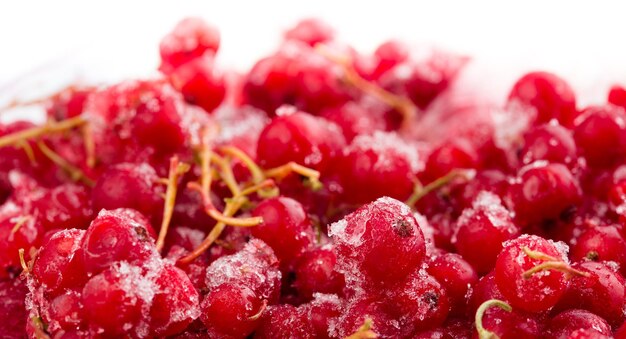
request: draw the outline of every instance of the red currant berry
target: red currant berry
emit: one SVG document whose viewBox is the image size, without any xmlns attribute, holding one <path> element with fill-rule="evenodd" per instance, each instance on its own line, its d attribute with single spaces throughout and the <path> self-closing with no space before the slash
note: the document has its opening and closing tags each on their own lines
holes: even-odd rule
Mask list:
<svg viewBox="0 0 626 339">
<path fill-rule="evenodd" d="M 422 263 L 425 253 L 425 243 L 423 234 L 410 208 L 404 204 L 391 198 L 383 197 L 369 204 L 363 206 L 343 219 L 331 225 L 329 233 L 334 241 L 338 259 L 338 269 L 348 275 L 347 279 L 354 280 L 354 276 L 359 277 L 365 275 L 368 281 L 375 282 L 397 282 L 410 274 Z"/>
<path fill-rule="evenodd" d="M 312 225 L 302 205 L 295 200 L 285 197 L 277 197 L 262 201 L 252 212 L 252 216 L 263 217 L 263 223 L 253 228 L 252 229 L 252 235 L 262 240 L 268 244 L 282 263 L 287 263 L 295 258 L 312 244 L 314 235 Z"/>
<path fill-rule="evenodd" d="M 220 42 L 220 35 L 218 30 L 200 18 L 190 17 L 179 22 L 171 32 L 163 38 L 159 46 L 161 59 L 161 71 L 168 73 L 174 69 L 188 62 L 205 54 L 215 54 L 219 48 Z"/>
<path fill-rule="evenodd" d="M 586 108 L 576 120 L 576 125 L 574 129 L 574 138 L 578 147 L 590 166 L 604 168 L 623 162 L 626 157 L 624 145 L 626 145 L 626 116 L 622 109 L 612 106 L 598 106 Z"/>
<path fill-rule="evenodd" d="M 334 39 L 335 32 L 328 24 L 318 19 L 310 18 L 299 21 L 293 28 L 291 28 L 285 32 L 285 40 L 294 40 L 302 42 L 314 47 L 316 44 L 330 41 Z"/>
<path fill-rule="evenodd" d="M 546 123 L 553 119 L 555 119 L 565 126 L 571 126 L 574 119 L 577 113 L 576 108 L 576 100 L 575 95 L 572 89 L 565 80 L 551 73 L 545 72 L 531 72 L 520 78 L 513 86 L 509 95 L 509 103 L 522 105 L 536 110 L 536 123 Z"/>
<path fill-rule="evenodd" d="M 533 312 L 541 312 L 549 309 L 557 303 L 567 288 L 568 273 L 571 269 L 565 260 L 566 256 L 566 245 L 557 244 L 537 236 L 529 235 L 523 235 L 518 238 L 507 242 L 503 250 L 497 259 L 494 270 L 498 288 L 513 308 Z"/>
<path fill-rule="evenodd" d="M 207 328 L 210 337 L 223 338 L 245 338 L 251 334 L 260 324 L 260 317 L 266 311 L 262 301 L 252 290 L 247 287 L 235 284 L 225 283 L 211 290 L 202 302 L 201 307 L 202 312 L 201 319 Z"/>
</svg>

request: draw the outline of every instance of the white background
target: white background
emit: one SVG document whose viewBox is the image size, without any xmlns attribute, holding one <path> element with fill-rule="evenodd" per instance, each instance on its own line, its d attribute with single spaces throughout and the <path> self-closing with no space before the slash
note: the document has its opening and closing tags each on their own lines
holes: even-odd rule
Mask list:
<svg viewBox="0 0 626 339">
<path fill-rule="evenodd" d="M 303 17 L 320 17 L 336 27 L 342 40 L 349 42 L 362 51 L 369 51 L 386 38 L 397 37 L 417 46 L 434 45 L 473 56 L 475 61 L 463 75 L 460 83 L 497 98 L 503 97 L 511 84 L 524 71 L 538 69 L 551 70 L 563 76 L 572 83 L 583 103 L 603 101 L 608 86 L 615 81 L 626 85 L 626 7 L 618 1 L 517 1 L 348 1 L 231 1 L 227 0 L 175 1 L 8 1 L 0 0 L 0 105 L 18 95 L 24 97 L 43 89 L 44 85 L 77 82 L 108 82 L 127 77 L 145 76 L 153 73 L 158 61 L 158 40 L 180 19 L 189 15 L 202 16 L 219 27 L 222 34 L 222 46 L 219 53 L 219 64 L 244 71 L 259 57 L 272 51 L 278 43 L 282 31 Z"/>
</svg>

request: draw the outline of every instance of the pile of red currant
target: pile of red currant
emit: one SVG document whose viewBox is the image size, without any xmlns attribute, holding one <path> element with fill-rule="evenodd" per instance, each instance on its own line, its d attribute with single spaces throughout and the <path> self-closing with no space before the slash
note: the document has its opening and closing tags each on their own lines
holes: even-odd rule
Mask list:
<svg viewBox="0 0 626 339">
<path fill-rule="evenodd" d="M 161 42 L 159 76 L 107 86 L 74 86 L 36 102 L 44 107 L 49 120 L 41 125 L 20 121 L 0 125 L 0 337 L 6 338 L 351 338 L 626 338 L 626 89 L 613 87 L 606 103 L 584 108 L 577 106 L 574 92 L 562 78 L 547 72 L 531 72 L 516 81 L 504 106 L 458 104 L 449 88 L 469 60 L 446 52 L 416 53 L 399 41 L 384 42 L 371 54 L 360 53 L 335 38 L 335 31 L 319 20 L 304 20 L 286 32 L 278 51 L 260 60 L 245 74 L 222 71 L 215 62 L 221 39 L 217 30 L 200 19 L 192 18 L 181 21 Z"/>
</svg>

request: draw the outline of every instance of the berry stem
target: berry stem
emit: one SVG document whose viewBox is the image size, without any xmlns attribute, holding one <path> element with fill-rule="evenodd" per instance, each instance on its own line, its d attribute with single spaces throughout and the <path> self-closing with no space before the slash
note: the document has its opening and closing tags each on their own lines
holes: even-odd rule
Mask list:
<svg viewBox="0 0 626 339">
<path fill-rule="evenodd" d="M 562 261 L 546 261 L 526 271 L 521 275 L 525 279 L 529 279 L 536 273 L 546 270 L 554 270 L 559 271 L 565 273 L 570 276 L 574 276 L 575 275 L 588 277 L 589 273 L 574 269 L 566 263 Z"/>
<path fill-rule="evenodd" d="M 343 56 L 336 56 L 325 44 L 317 44 L 315 47 L 316 51 L 330 60 L 343 68 L 345 79 L 346 82 L 356 88 L 376 98 L 384 103 L 400 112 L 403 118 L 402 127 L 406 129 L 414 120 L 417 115 L 418 109 L 407 97 L 400 96 L 388 91 L 374 83 L 365 79 L 356 71 L 350 58 Z"/>
<path fill-rule="evenodd" d="M 86 164 L 89 168 L 93 168 L 96 162 L 95 147 L 95 143 L 92 132 L 91 125 L 87 123 L 87 124 L 83 125 L 81 129 L 82 137 L 83 135 L 84 146 L 86 157 Z"/>
<path fill-rule="evenodd" d="M 345 339 L 371 339 L 378 338 L 378 335 L 372 330 L 371 329 L 373 325 L 373 321 L 369 318 L 366 318 L 363 323 L 357 330 L 357 331 L 352 334 L 349 336 L 345 337 Z"/>
<path fill-rule="evenodd" d="M 231 192 L 232 196 L 240 196 L 241 190 L 235 178 L 230 165 L 228 161 L 224 158 L 212 152 L 211 151 L 210 156 L 211 161 L 217 164 L 220 170 L 220 176 L 222 180 L 227 186 Z"/>
<path fill-rule="evenodd" d="M 19 258 L 20 260 L 20 264 L 22 268 L 24 273 L 28 275 L 29 273 L 30 275 L 30 269 L 27 264 L 25 258 L 25 252 L 24 248 L 20 248 L 18 251 Z"/>
<path fill-rule="evenodd" d="M 319 180 L 320 176 L 320 172 L 304 166 L 298 164 L 294 162 L 289 162 L 289 163 L 270 169 L 263 171 L 266 177 L 274 178 L 280 180 L 292 173 L 295 173 L 307 178 L 311 186 L 311 189 L 316 190 L 321 188 L 322 184 Z"/>
<path fill-rule="evenodd" d="M 410 206 L 414 206 L 420 199 L 432 192 L 438 190 L 451 182 L 456 178 L 460 178 L 467 181 L 471 180 L 475 175 L 475 171 L 470 169 L 453 169 L 445 175 L 436 179 L 425 186 L 422 185 L 418 180 L 415 186 L 414 192 L 412 194 L 406 201 L 406 204 Z"/>
<path fill-rule="evenodd" d="M 179 265 L 184 265 L 188 264 L 194 260 L 207 250 L 219 237 L 225 228 L 226 224 L 222 222 L 218 222 L 207 236 L 199 246 L 186 256 L 180 259 L 177 263 Z M 243 203 L 243 199 L 240 197 L 235 197 L 228 201 L 226 205 L 224 210 L 223 215 L 229 217 L 233 216 L 236 213 Z"/>
<path fill-rule="evenodd" d="M 254 183 L 257 184 L 265 180 L 265 176 L 262 169 L 257 165 L 255 161 L 250 158 L 247 154 L 238 148 L 233 146 L 226 146 L 219 149 L 223 152 L 223 153 L 232 157 L 240 160 L 244 166 L 248 169 L 252 177 Z"/>
<path fill-rule="evenodd" d="M 179 176 L 183 174 L 189 170 L 189 166 L 187 164 L 179 162 L 177 155 L 170 158 L 170 164 L 168 178 L 168 183 L 166 191 L 162 224 L 159 232 L 156 244 L 157 251 L 161 251 L 164 245 L 165 240 L 171 220 L 173 214 L 177 192 L 178 180 Z"/>
<path fill-rule="evenodd" d="M 559 259 L 555 257 L 551 256 L 539 251 L 535 251 L 525 246 L 523 249 L 524 253 L 529 257 L 533 259 L 535 259 L 547 261 L 559 261 Z"/>
<path fill-rule="evenodd" d="M 262 304 L 258 312 L 247 319 L 250 321 L 254 321 L 259 319 L 262 315 L 266 309 L 268 305 L 268 302 L 265 298 L 262 302 Z"/>
<path fill-rule="evenodd" d="M 512 307 L 505 302 L 500 300 L 495 299 L 491 299 L 484 302 L 480 305 L 476 312 L 475 317 L 475 326 L 478 333 L 479 339 L 499 339 L 498 335 L 484 328 L 482 321 L 484 315 L 487 310 L 488 309 L 494 306 L 498 307 L 502 309 L 507 312 L 512 312 Z"/>
<path fill-rule="evenodd" d="M 79 116 L 68 119 L 47 123 L 44 125 L 23 130 L 0 137 L 0 148 L 12 145 L 14 145 L 23 140 L 27 140 L 39 137 L 43 135 L 64 131 L 84 124 L 87 122 L 83 116 Z"/>
<path fill-rule="evenodd" d="M 44 155 L 67 173 L 73 181 L 79 181 L 92 188 L 95 184 L 95 181 L 90 178 L 79 168 L 72 164 L 50 148 L 42 141 L 38 141 L 37 145 Z"/>
<path fill-rule="evenodd" d="M 15 218 L 15 224 L 11 230 L 10 234 L 13 235 L 28 221 L 31 219 L 31 216 L 27 215 L 23 216 L 20 216 Z"/>
</svg>

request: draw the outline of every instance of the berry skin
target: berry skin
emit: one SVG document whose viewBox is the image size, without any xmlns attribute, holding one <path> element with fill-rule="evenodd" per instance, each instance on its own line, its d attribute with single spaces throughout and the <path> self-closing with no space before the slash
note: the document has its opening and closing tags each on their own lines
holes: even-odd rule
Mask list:
<svg viewBox="0 0 626 339">
<path fill-rule="evenodd" d="M 199 295 L 186 274 L 178 268 L 170 265 L 166 265 L 159 271 L 158 276 L 154 281 L 156 293 L 153 298 L 150 310 L 150 324 L 153 335 L 161 337 L 174 335 L 183 331 L 187 328 L 189 324 L 199 316 Z"/>
<path fill-rule="evenodd" d="M 608 97 L 608 102 L 614 105 L 626 108 L 626 90 L 625 88 L 621 86 L 615 85 L 616 86 L 612 86 L 609 92 Z"/>
<path fill-rule="evenodd" d="M 536 110 L 535 124 L 546 123 L 553 119 L 558 120 L 563 126 L 571 126 L 573 121 L 577 114 L 576 107 L 576 100 L 575 95 L 571 87 L 561 78 L 551 73 L 545 72 L 531 72 L 520 78 L 513 86 L 509 95 L 509 104 L 516 104 Z"/>
<path fill-rule="evenodd" d="M 373 113 L 364 106 L 350 101 L 343 105 L 329 108 L 322 111 L 320 115 L 332 122 L 338 125 L 341 129 L 347 141 L 350 142 L 359 135 L 365 134 L 370 135 L 374 133 L 375 131 L 384 129 L 384 122 L 382 116 Z"/>
<path fill-rule="evenodd" d="M 278 260 L 270 247 L 262 241 L 257 239 L 253 239 L 244 246 L 242 250 L 232 255 L 222 257 L 216 260 L 206 269 L 205 282 L 207 288 L 211 290 L 225 283 L 247 287 L 251 290 L 262 300 L 266 300 L 271 304 L 277 301 L 280 293 L 281 273 L 278 269 Z"/>
<path fill-rule="evenodd" d="M 78 276 L 80 281 L 87 277 L 79 278 L 84 275 L 82 265 L 82 254 L 79 250 L 85 231 L 74 229 L 68 230 L 62 230 L 53 234 L 47 242 L 42 246 L 34 260 L 32 274 L 39 283 L 42 284 L 47 292 L 52 294 L 56 291 L 80 284 L 75 281 Z"/>
<path fill-rule="evenodd" d="M 504 249 L 498 257 L 494 269 L 496 282 L 499 290 L 513 308 L 535 313 L 547 310 L 554 306 L 559 300 L 567 288 L 567 277 L 566 273 L 549 268 L 532 274 L 527 274 L 528 271 L 548 261 L 544 260 L 531 258 L 524 250 L 526 248 L 532 251 L 536 251 L 552 257 L 561 265 L 567 265 L 563 258 L 566 254 L 562 246 L 537 236 L 529 235 L 523 235 L 518 238 L 505 243 Z"/>
<path fill-rule="evenodd" d="M 144 224 L 145 220 L 135 219 L 136 213 L 123 209 L 111 210 L 113 211 L 102 210 L 88 228 L 81 242 L 81 248 L 83 256 L 83 263 L 86 270 L 90 272 L 98 272 L 108 267 L 114 262 L 121 261 L 140 263 L 155 255 L 154 241 Z"/>
<path fill-rule="evenodd" d="M 235 284 L 225 283 L 210 291 L 201 304 L 202 313 L 200 318 L 207 328 L 209 337 L 222 338 L 245 338 L 251 334 L 260 324 L 260 316 L 265 313 L 263 304 L 259 297 L 250 289 L 247 287 Z"/>
<path fill-rule="evenodd" d="M 428 264 L 427 271 L 433 278 L 437 280 L 444 289 L 450 304 L 451 308 L 454 313 L 463 313 L 466 296 L 469 290 L 478 280 L 476 272 L 470 264 L 463 259 L 460 255 L 452 253 L 446 253 L 431 260 Z"/>
<path fill-rule="evenodd" d="M 25 213 L 11 201 L 3 204 L 0 210 L 0 280 L 13 278 L 21 272 L 20 261 L 18 251 L 24 248 L 26 260 L 30 259 L 29 253 L 31 248 L 39 248 L 43 235 L 43 230 L 39 222 L 36 218 Z"/>
<path fill-rule="evenodd" d="M 226 93 L 226 89 L 223 75 L 220 72 L 215 66 L 213 58 L 209 56 L 196 58 L 174 70 L 170 76 L 171 81 L 174 87 L 179 90 L 187 102 L 199 106 L 209 113 L 213 112 L 224 100 Z"/>
<path fill-rule="evenodd" d="M 28 316 L 25 305 L 25 298 L 28 291 L 24 280 L 20 279 L 14 279 L 12 280 L 8 280 L 0 281 L 0 299 L 3 301 L 0 305 L 0 316 L 3 320 L 0 324 L 0 333 L 6 338 L 24 338 L 24 330 L 26 327 L 26 320 Z"/>
<path fill-rule="evenodd" d="M 63 184 L 49 190 L 42 190 L 41 194 L 33 194 L 36 196 L 28 203 L 33 215 L 35 215 L 45 230 L 63 229 L 72 228 L 86 228 L 93 217 L 93 213 L 90 192 L 85 187 L 73 184 Z"/>
<path fill-rule="evenodd" d="M 67 290 L 66 292 L 52 299 L 50 303 L 49 314 L 50 319 L 47 319 L 48 328 L 52 332 L 60 330 L 67 330 L 75 328 L 80 328 L 84 326 L 84 315 L 81 294 L 75 291 Z"/>
<path fill-rule="evenodd" d="M 219 48 L 220 42 L 220 35 L 218 30 L 214 27 L 208 24 L 203 19 L 191 17 L 180 21 L 171 32 L 163 38 L 159 46 L 161 59 L 161 63 L 160 70 L 167 74 L 178 67 L 188 62 L 205 54 L 215 54 Z"/>
<path fill-rule="evenodd" d="M 594 262 L 580 262 L 574 264 L 573 268 L 589 274 L 589 276 L 576 276 L 571 278 L 568 288 L 556 307 L 557 310 L 578 309 L 582 309 L 593 313 L 601 317 L 614 326 L 621 324 L 626 319 L 623 310 L 625 306 L 626 290 L 623 277 L 610 264 Z"/>
<path fill-rule="evenodd" d="M 340 182 L 346 192 L 344 197 L 347 201 L 361 204 L 366 203 L 383 196 L 387 196 L 401 200 L 407 199 L 412 193 L 416 174 L 423 165 L 418 158 L 417 150 L 393 133 L 376 132 L 372 135 L 365 135 L 357 136 L 345 150 L 343 155 L 338 161 L 335 169 L 338 173 Z"/>
<path fill-rule="evenodd" d="M 587 259 L 597 261 L 614 261 L 620 265 L 622 274 L 626 273 L 626 242 L 615 226 L 605 226 L 603 227 L 594 227 L 586 229 L 577 239 L 575 244 L 571 248 L 571 255 L 572 260 L 582 260 Z"/>
<path fill-rule="evenodd" d="M 453 239 L 455 247 L 459 254 L 473 266 L 479 274 L 483 274 L 487 273 L 493 269 L 497 255 L 502 251 L 502 243 L 519 235 L 519 231 L 512 220 L 510 212 L 503 207 L 499 198 L 491 193 L 483 191 L 479 193 L 472 207 L 464 210 L 457 222 L 457 228 Z"/>
<path fill-rule="evenodd" d="M 606 168 L 623 161 L 626 157 L 624 145 L 626 145 L 626 123 L 624 120 L 626 116 L 623 109 L 608 105 L 609 106 L 595 106 L 587 108 L 581 112 L 580 116 L 575 120 L 574 137 L 577 146 L 589 165 L 593 167 Z"/>
<path fill-rule="evenodd" d="M 569 336 L 578 330 L 586 330 L 590 331 L 588 335 L 584 335 L 578 338 L 599 338 L 593 335 L 595 334 L 599 334 L 608 338 L 612 337 L 612 333 L 611 328 L 605 320 L 598 316 L 588 311 L 575 309 L 570 309 L 559 314 L 549 320 L 547 330 L 547 338 L 573 338 Z"/>
<path fill-rule="evenodd" d="M 316 293 L 337 294 L 341 294 L 344 286 L 344 277 L 339 272 L 335 271 L 335 267 L 337 259 L 335 253 L 329 244 L 324 246 L 310 249 L 299 256 L 294 265 L 294 269 L 295 277 L 294 286 L 300 296 L 309 299 Z"/>
<path fill-rule="evenodd" d="M 157 218 L 161 216 L 163 203 L 161 196 L 164 192 L 163 187 L 157 183 L 159 178 L 154 168 L 145 163 L 140 164 L 122 163 L 110 167 L 102 173 L 95 185 L 92 192 L 93 209 L 98 212 L 102 209 L 131 208 L 136 210 L 150 218 Z"/>
<path fill-rule="evenodd" d="M 516 219 L 523 224 L 534 223 L 557 218 L 564 212 L 573 207 L 579 204 L 582 199 L 582 193 L 577 179 L 572 174 L 567 167 L 561 164 L 539 162 L 535 162 L 520 169 L 517 180 L 509 188 L 510 199 L 512 200 L 516 214 Z"/>
<path fill-rule="evenodd" d="M 285 32 L 285 39 L 299 41 L 307 44 L 314 48 L 316 44 L 332 41 L 335 35 L 334 29 L 319 19 L 309 18 L 300 21 L 292 28 Z"/>
<path fill-rule="evenodd" d="M 413 274 L 406 279 L 397 290 L 393 290 L 389 292 L 389 297 L 393 305 L 395 305 L 394 310 L 403 325 L 409 333 L 435 328 L 443 324 L 450 310 L 450 301 L 445 285 L 440 284 L 435 278 L 421 271 Z"/>
<path fill-rule="evenodd" d="M 312 328 L 308 321 L 306 313 L 302 310 L 288 304 L 269 306 L 261 318 L 261 324 L 254 336 L 255 339 L 286 339 L 290 338 L 297 339 L 312 339 L 313 335 Z"/>
<path fill-rule="evenodd" d="M 148 278 L 142 277 L 141 268 L 122 263 L 111 266 L 101 273 L 92 277 L 83 288 L 82 295 L 82 302 L 84 306 L 85 317 L 91 326 L 91 330 L 97 333 L 102 331 L 107 335 L 122 335 L 130 329 L 140 330 L 137 326 L 142 316 L 142 307 L 149 304 L 151 295 L 142 293 L 146 287 L 153 288 L 151 285 L 146 286 L 142 284 L 150 284 Z"/>
<path fill-rule="evenodd" d="M 420 177 L 424 183 L 428 183 L 448 174 L 451 170 L 458 169 L 473 169 L 479 167 L 479 159 L 475 148 L 465 139 L 454 139 L 444 143 L 432 151 L 427 160 L 423 172 Z"/>
<path fill-rule="evenodd" d="M 318 293 L 314 295 L 314 299 L 310 302 L 301 306 L 302 311 L 306 313 L 313 331 L 314 337 L 321 339 L 330 339 L 329 333 L 330 322 L 334 320 L 341 315 L 342 304 L 342 300 L 335 295 L 329 294 L 320 294 Z"/>
<path fill-rule="evenodd" d="M 134 138 L 143 146 L 153 146 L 158 152 L 167 153 L 179 150 L 184 146 L 186 136 L 182 127 L 179 101 L 175 98 L 163 96 L 164 97 L 157 96 L 151 100 L 139 103 L 136 108 L 134 117 L 129 122 Z"/>
<path fill-rule="evenodd" d="M 533 315 L 515 311 L 507 312 L 498 307 L 490 307 L 484 314 L 482 320 L 483 327 L 489 331 L 504 339 L 509 338 L 541 338 L 543 326 L 539 318 Z M 474 338 L 478 337 L 475 332 Z"/>
<path fill-rule="evenodd" d="M 285 197 L 278 197 L 265 200 L 258 205 L 252 212 L 253 216 L 263 217 L 263 223 L 253 228 L 252 229 L 252 235 L 257 238 L 262 240 L 270 246 L 282 264 L 287 264 L 310 246 L 313 242 L 313 230 L 312 225 L 302 205 L 295 200 Z"/>
<path fill-rule="evenodd" d="M 523 164 L 528 164 L 538 160 L 543 160 L 555 163 L 560 163 L 570 165 L 575 162 L 577 149 L 571 131 L 557 124 L 549 123 L 539 126 L 535 126 L 524 135 L 524 145 L 520 151 L 519 158 Z"/>
<path fill-rule="evenodd" d="M 367 279 L 359 283 L 395 282 L 399 281 L 414 271 L 423 261 L 426 248 L 423 234 L 410 208 L 404 204 L 391 198 L 385 197 L 363 206 L 343 219 L 331 225 L 329 233 L 335 244 L 337 254 L 339 271 L 349 275 L 348 280 L 361 279 Z M 367 278 L 360 278 L 363 274 Z"/>
<path fill-rule="evenodd" d="M 312 116 L 303 112 L 296 112 L 291 114 L 276 117 L 262 131 L 258 141 L 257 156 L 260 164 L 265 168 L 271 168 L 280 166 L 292 161 L 304 166 L 313 168 L 323 173 L 340 153 L 345 145 L 345 140 L 339 128 L 335 125 L 322 118 Z"/>
</svg>

